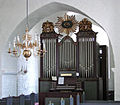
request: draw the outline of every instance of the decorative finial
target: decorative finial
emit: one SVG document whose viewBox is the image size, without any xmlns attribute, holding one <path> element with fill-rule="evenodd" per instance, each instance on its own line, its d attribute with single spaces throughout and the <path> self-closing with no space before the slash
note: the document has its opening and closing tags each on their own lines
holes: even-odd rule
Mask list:
<svg viewBox="0 0 120 105">
<path fill-rule="evenodd" d="M 48 20 L 42 24 L 42 28 L 43 28 L 42 32 L 49 33 L 50 32 L 54 32 L 54 25 L 51 21 L 50 23 Z"/>
<path fill-rule="evenodd" d="M 82 31 L 91 31 L 92 29 L 92 23 L 86 18 L 83 19 L 83 20 L 79 22 L 79 30 Z"/>
</svg>

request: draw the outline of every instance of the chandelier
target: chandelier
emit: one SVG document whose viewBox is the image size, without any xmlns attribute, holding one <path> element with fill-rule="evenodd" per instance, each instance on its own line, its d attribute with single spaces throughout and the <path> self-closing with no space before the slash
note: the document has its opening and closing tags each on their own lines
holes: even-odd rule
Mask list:
<svg viewBox="0 0 120 105">
<path fill-rule="evenodd" d="M 44 54 L 46 51 L 45 52 L 45 47 L 43 46 L 42 50 L 41 47 L 41 42 L 42 44 L 44 43 L 40 41 L 40 36 L 38 36 L 36 35 L 33 39 L 32 37 L 29 33 L 29 29 L 28 18 L 28 0 L 26 0 L 26 25 L 25 34 L 23 34 L 22 38 L 22 42 L 20 41 L 20 37 L 18 36 L 14 38 L 13 42 L 13 46 L 12 47 L 14 48 L 11 48 L 11 43 L 9 43 L 9 48 L 8 52 L 11 56 L 18 57 L 22 54 L 24 54 L 22 55 L 26 58 L 26 62 L 27 61 L 29 57 L 33 54 L 37 56 Z"/>
</svg>

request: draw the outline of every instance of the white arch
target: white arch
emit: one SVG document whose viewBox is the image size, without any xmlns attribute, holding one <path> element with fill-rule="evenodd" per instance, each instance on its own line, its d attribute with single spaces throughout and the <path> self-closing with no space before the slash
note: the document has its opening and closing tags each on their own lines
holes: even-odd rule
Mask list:
<svg viewBox="0 0 120 105">
<path fill-rule="evenodd" d="M 103 27 L 93 19 L 81 11 L 76 8 L 73 7 L 65 4 L 56 2 L 51 2 L 53 3 L 50 3 L 46 5 L 45 5 L 42 7 L 36 10 L 29 15 L 29 19 L 30 27 L 28 28 L 32 29 L 38 22 L 46 17 L 47 17 L 54 14 L 58 12 L 65 11 L 71 11 L 76 13 L 81 14 L 88 18 L 93 22 L 100 27 L 105 31 Z M 17 35 L 22 35 L 24 33 L 25 29 L 25 24 L 26 22 L 25 17 L 17 26 L 14 30 L 10 36 L 9 34 L 9 39 L 5 42 L 6 44 L 6 48 L 7 46 L 7 41 L 8 43 L 10 39 L 11 40 Z M 114 57 L 113 55 L 113 60 L 112 60 L 114 63 Z M 111 47 L 112 49 L 112 46 Z"/>
<path fill-rule="evenodd" d="M 38 9 L 33 12 L 29 15 L 29 22 L 30 24 L 29 29 L 32 29 L 38 22 L 46 17 L 47 17 L 58 12 L 63 11 L 71 11 L 76 13 L 81 14 L 88 18 L 93 22 L 100 27 L 106 32 L 105 30 L 100 24 L 90 17 L 83 12 L 79 10 L 78 9 L 66 4 L 55 2 L 51 2 L 53 3 L 49 3 Z M 10 40 L 11 40 L 17 35 L 21 35 L 25 32 L 25 28 L 26 24 L 25 26 L 26 22 L 26 19 L 24 18 L 17 26 L 9 37 L 7 41 L 5 42 L 7 42 L 5 46 L 2 46 L 5 48 L 9 45 L 7 45 L 9 41 Z M 114 55 L 112 52 L 113 58 L 112 60 L 114 64 Z M 108 37 L 109 39 L 109 36 Z M 111 47 L 112 49 L 112 46 Z"/>
</svg>

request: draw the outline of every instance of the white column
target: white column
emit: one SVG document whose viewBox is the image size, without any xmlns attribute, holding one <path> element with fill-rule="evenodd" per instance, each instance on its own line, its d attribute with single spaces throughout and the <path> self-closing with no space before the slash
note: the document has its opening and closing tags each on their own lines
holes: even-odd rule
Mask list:
<svg viewBox="0 0 120 105">
<path fill-rule="evenodd" d="M 0 98 L 2 98 L 2 73 L 0 69 Z"/>
<path fill-rule="evenodd" d="M 115 101 L 120 101 L 120 69 L 116 68 L 112 68 L 112 70 L 114 73 L 114 97 Z"/>
</svg>

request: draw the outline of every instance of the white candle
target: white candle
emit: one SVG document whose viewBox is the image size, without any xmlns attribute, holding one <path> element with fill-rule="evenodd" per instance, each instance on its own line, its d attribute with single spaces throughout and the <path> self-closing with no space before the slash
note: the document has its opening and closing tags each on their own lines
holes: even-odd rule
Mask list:
<svg viewBox="0 0 120 105">
<path fill-rule="evenodd" d="M 70 105 L 73 105 L 73 98 L 71 94 L 70 97 Z"/>
<path fill-rule="evenodd" d="M 13 43 L 13 47 L 15 48 L 15 40 Z"/>
<path fill-rule="evenodd" d="M 39 40 L 38 45 L 39 43 L 39 47 L 41 47 L 41 44 Z"/>
<path fill-rule="evenodd" d="M 9 49 L 11 47 L 11 43 L 9 41 Z"/>
<path fill-rule="evenodd" d="M 65 101 L 62 97 L 61 100 L 61 105 L 65 105 Z"/>
<path fill-rule="evenodd" d="M 21 41 L 20 40 L 19 36 L 17 36 L 17 42 Z"/>
<path fill-rule="evenodd" d="M 14 42 L 16 42 L 16 37 L 14 37 Z"/>
<path fill-rule="evenodd" d="M 27 48 L 27 40 L 25 43 L 25 44 Z"/>
<path fill-rule="evenodd" d="M 26 42 L 27 40 L 27 33 L 26 35 Z"/>
</svg>

